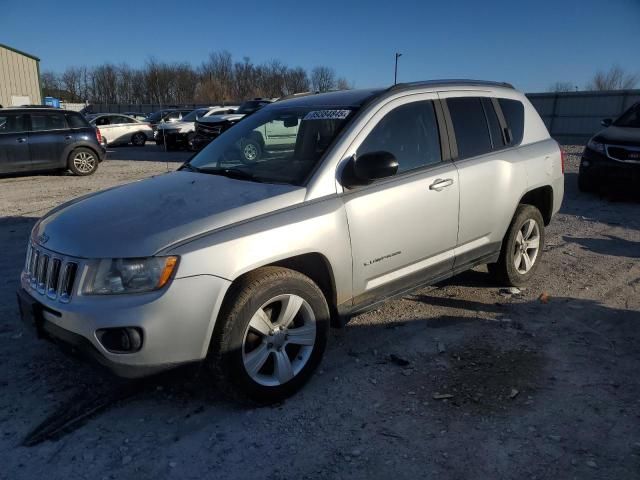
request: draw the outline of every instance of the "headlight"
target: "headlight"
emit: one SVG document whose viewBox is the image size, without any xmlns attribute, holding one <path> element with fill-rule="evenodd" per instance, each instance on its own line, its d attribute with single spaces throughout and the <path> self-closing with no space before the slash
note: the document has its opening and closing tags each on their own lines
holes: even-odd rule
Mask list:
<svg viewBox="0 0 640 480">
<path fill-rule="evenodd" d="M 603 143 L 601 143 L 597 142 L 592 139 L 591 138 L 587 144 L 587 148 L 601 153 L 605 153 L 605 147 Z"/>
<path fill-rule="evenodd" d="M 167 257 L 132 258 L 118 259 L 106 259 L 96 260 L 89 264 L 83 287 L 82 294 L 89 295 L 120 294 L 148 292 L 159 289 L 166 285 L 172 277 L 178 262 L 178 257 L 174 256 Z"/>
</svg>

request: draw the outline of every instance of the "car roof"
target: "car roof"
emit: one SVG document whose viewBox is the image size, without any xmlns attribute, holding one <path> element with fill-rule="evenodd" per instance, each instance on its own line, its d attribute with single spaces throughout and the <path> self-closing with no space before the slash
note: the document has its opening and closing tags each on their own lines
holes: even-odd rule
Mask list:
<svg viewBox="0 0 640 480">
<path fill-rule="evenodd" d="M 357 89 L 326 92 L 327 93 L 303 93 L 296 97 L 284 99 L 275 103 L 279 106 L 295 106 L 299 105 L 308 106 L 326 106 L 359 107 L 371 100 L 381 96 L 386 93 L 395 93 L 403 91 L 457 87 L 494 87 L 514 89 L 511 84 L 504 82 L 499 82 L 479 80 L 461 79 L 444 79 L 442 80 L 430 80 L 397 84 L 393 86 L 385 88 Z"/>
<path fill-rule="evenodd" d="M 79 112 L 71 110 L 48 107 L 6 107 L 0 109 L 0 112 L 7 111 L 11 111 L 16 112 L 14 111 L 34 112 L 32 111 L 41 112 L 48 112 L 71 113 L 75 113 L 80 114 Z"/>
</svg>

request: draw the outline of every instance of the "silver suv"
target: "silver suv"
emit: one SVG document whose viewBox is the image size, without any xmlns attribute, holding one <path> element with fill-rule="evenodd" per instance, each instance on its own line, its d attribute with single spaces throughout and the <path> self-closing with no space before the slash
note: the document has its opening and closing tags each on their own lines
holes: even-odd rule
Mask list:
<svg viewBox="0 0 640 480">
<path fill-rule="evenodd" d="M 543 251 L 545 227 L 560 207 L 563 195 L 563 160 L 559 147 L 526 97 L 507 84 L 475 81 L 437 81 L 399 85 L 385 89 L 356 90 L 307 95 L 268 106 L 228 130 L 177 171 L 83 197 L 54 209 L 33 227 L 19 293 L 22 316 L 41 336 L 67 342 L 89 353 L 120 376 L 135 377 L 190 362 L 204 361 L 220 388 L 259 402 L 273 402 L 292 394 L 312 375 L 324 352 L 330 325 L 338 325 L 386 300 L 485 263 L 503 285 L 523 285 L 536 271 Z M 282 141 L 262 143 L 260 156 L 252 160 L 243 155 L 244 147 L 265 131 L 278 132 Z"/>
</svg>

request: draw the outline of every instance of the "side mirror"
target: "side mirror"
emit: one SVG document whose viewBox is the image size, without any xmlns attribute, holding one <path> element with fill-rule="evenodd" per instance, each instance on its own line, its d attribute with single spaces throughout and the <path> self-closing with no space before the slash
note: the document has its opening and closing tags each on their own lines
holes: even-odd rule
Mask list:
<svg viewBox="0 0 640 480">
<path fill-rule="evenodd" d="M 610 127 L 613 122 L 614 121 L 610 118 L 606 118 L 601 121 L 601 125 L 605 127 Z"/>
<path fill-rule="evenodd" d="M 371 183 L 375 180 L 392 176 L 396 174 L 398 169 L 398 163 L 394 155 L 389 152 L 383 151 L 376 151 L 367 153 L 357 157 L 353 157 L 346 166 L 343 175 L 343 184 L 348 187 L 360 185 L 367 185 Z"/>
</svg>

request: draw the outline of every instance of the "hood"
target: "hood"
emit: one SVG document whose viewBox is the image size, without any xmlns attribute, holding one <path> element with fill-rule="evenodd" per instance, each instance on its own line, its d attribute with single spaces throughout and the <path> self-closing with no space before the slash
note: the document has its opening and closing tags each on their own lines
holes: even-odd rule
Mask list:
<svg viewBox="0 0 640 480">
<path fill-rule="evenodd" d="M 601 143 L 635 146 L 640 146 L 640 128 L 611 126 L 597 133 L 593 139 Z"/>
<path fill-rule="evenodd" d="M 44 234 L 47 239 L 45 248 L 62 254 L 85 258 L 110 258 L 150 256 L 173 244 L 206 232 L 299 203 L 304 200 L 306 189 L 297 186 L 249 182 L 221 176 L 183 171 L 178 171 L 113 188 L 64 205 L 53 210 L 37 223 L 32 233 L 34 239 Z"/>
<path fill-rule="evenodd" d="M 203 117 L 198 120 L 198 123 L 207 123 L 205 124 L 213 123 L 217 123 L 227 121 L 231 121 L 238 120 L 244 117 L 244 114 L 226 114 L 222 115 L 214 115 Z"/>
</svg>

